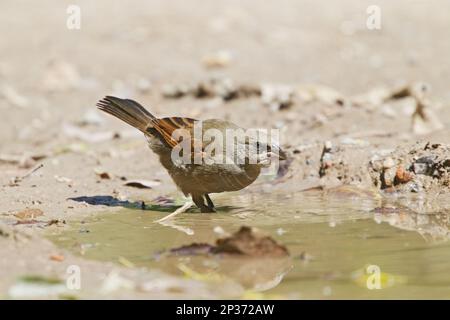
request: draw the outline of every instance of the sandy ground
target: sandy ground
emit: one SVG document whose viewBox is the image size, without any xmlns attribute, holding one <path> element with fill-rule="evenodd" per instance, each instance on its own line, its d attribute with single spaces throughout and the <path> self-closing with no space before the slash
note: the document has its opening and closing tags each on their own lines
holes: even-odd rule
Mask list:
<svg viewBox="0 0 450 320">
<path fill-rule="evenodd" d="M 126 6 L 118 1 L 78 1 L 81 11 L 81 30 L 67 30 L 66 25 L 68 1 L 42 1 L 35 6 L 15 1 L 3 1 L 0 13 L 0 25 L 4 41 L 0 41 L 0 111 L 3 119 L 0 129 L 0 215 L 0 296 L 5 297 L 19 276 L 36 273 L 65 279 L 67 266 L 76 263 L 93 278 L 79 296 L 97 297 L 99 283 L 108 279 L 111 270 L 118 270 L 134 283 L 168 278 L 160 288 L 154 283 L 145 290 L 130 290 L 125 297 L 189 296 L 192 287 L 197 297 L 210 297 L 210 288 L 201 283 L 185 285 L 173 291 L 168 277 L 156 271 L 124 269 L 112 265 L 76 258 L 65 252 L 63 262 L 52 261 L 49 256 L 62 253 L 41 236 L 46 222 L 57 219 L 56 225 L 94 215 L 106 208 L 68 199 L 80 197 L 109 196 L 122 200 L 150 202 L 160 196 L 177 196 L 176 189 L 140 134 L 117 120 L 95 112 L 95 103 L 107 93 L 137 99 L 159 116 L 180 115 L 201 118 L 226 118 L 244 127 L 280 128 L 282 145 L 291 153 L 290 165 L 285 165 L 278 188 L 294 191 L 312 187 L 332 187 L 342 184 L 357 184 L 365 188 L 410 193 L 413 186 L 426 194 L 440 192 L 444 198 L 449 189 L 450 152 L 447 146 L 450 129 L 450 63 L 450 3 L 446 1 L 377 1 L 382 13 L 381 30 L 367 30 L 366 9 L 373 1 L 346 0 L 334 3 L 311 1 L 244 2 L 236 1 L 209 2 L 199 1 L 129 1 Z M 212 78 L 231 79 L 236 86 L 245 85 L 275 90 L 274 97 L 263 90 L 262 96 L 242 97 L 225 102 L 215 93 L 201 100 L 190 95 L 175 99 L 163 97 L 168 85 L 199 84 Z M 13 215 L 27 208 L 43 210 L 38 224 L 16 224 L 19 219 Z M 161 184 L 150 190 L 124 187 L 124 179 L 160 180 Z M 419 159 L 431 154 L 438 173 L 417 174 Z M 439 199 L 424 207 L 411 204 L 414 209 L 425 211 L 443 210 L 447 204 Z M 279 110 L 279 84 L 289 93 L 288 106 Z M 204 65 L 212 61 L 224 65 L 213 69 Z M 106 290 L 103 297 L 118 297 L 116 292 Z M 20 179 L 39 164 L 44 166 L 32 174 Z M 426 116 L 414 115 L 423 104 Z M 96 172 L 107 172 L 111 179 L 102 179 Z M 416 149 L 417 157 L 409 156 Z"/>
</svg>

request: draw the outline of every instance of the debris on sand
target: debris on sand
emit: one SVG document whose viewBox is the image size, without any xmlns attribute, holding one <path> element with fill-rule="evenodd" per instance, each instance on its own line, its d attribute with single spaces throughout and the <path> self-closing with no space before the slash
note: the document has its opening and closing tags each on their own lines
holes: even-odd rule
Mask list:
<svg viewBox="0 0 450 320">
<path fill-rule="evenodd" d="M 30 168 L 37 164 L 35 163 L 40 160 L 44 159 L 49 155 L 45 154 L 26 154 L 20 155 L 4 154 L 0 154 L 0 163 L 5 163 L 18 165 L 19 168 Z"/>
<path fill-rule="evenodd" d="M 65 259 L 64 255 L 60 254 L 53 254 L 49 256 L 50 260 L 57 262 L 61 262 L 65 260 Z"/>
<path fill-rule="evenodd" d="M 173 99 L 180 98 L 186 95 L 190 92 L 190 87 L 187 85 L 181 85 L 167 84 L 162 87 L 162 96 L 165 98 L 169 98 Z"/>
<path fill-rule="evenodd" d="M 421 82 L 416 82 L 411 84 L 403 85 L 392 88 L 377 88 L 353 98 L 352 101 L 355 106 L 359 106 L 368 110 L 372 111 L 378 108 L 385 115 L 389 117 L 395 118 L 397 114 L 390 104 L 396 101 L 409 99 L 413 110 L 407 114 L 411 116 L 411 131 L 417 135 L 424 135 L 445 128 L 437 115 L 435 103 L 432 103 L 429 98 L 430 86 Z"/>
<path fill-rule="evenodd" d="M 162 91 L 163 98 L 181 98 L 187 96 L 191 96 L 195 98 L 214 98 L 219 97 L 225 101 L 243 98 L 256 97 L 260 97 L 262 103 L 274 111 L 287 109 L 294 105 L 297 100 L 303 103 L 308 103 L 316 101 L 322 103 L 332 106 L 342 106 L 347 105 L 350 100 L 345 98 L 341 93 L 331 88 L 320 85 L 300 85 L 297 90 L 292 86 L 281 84 L 247 84 L 235 85 L 233 81 L 229 78 L 213 78 L 193 84 L 182 84 L 178 85 L 170 84 L 163 86 Z M 332 111 L 335 113 L 341 111 Z"/>
<path fill-rule="evenodd" d="M 43 166 L 42 162 L 41 164 L 37 165 L 26 173 L 26 174 L 20 177 L 18 176 L 15 177 L 10 180 L 9 186 L 18 186 L 20 182 L 27 178 L 43 167 Z"/>
<path fill-rule="evenodd" d="M 319 176 L 322 178 L 325 174 L 327 169 L 331 167 L 332 165 L 332 150 L 333 146 L 331 142 L 332 141 L 326 141 L 323 148 L 322 154 L 320 159 L 320 163 Z"/>
<path fill-rule="evenodd" d="M 405 169 L 403 166 L 398 166 L 396 172 L 395 177 L 394 184 L 397 184 L 406 183 L 412 180 L 414 174 L 406 170 Z"/>
<path fill-rule="evenodd" d="M 300 100 L 305 103 L 316 101 L 330 105 L 336 105 L 336 104 L 340 105 L 344 104 L 345 99 L 343 94 L 332 88 L 326 86 L 320 85 L 300 85 L 297 90 L 296 93 Z"/>
<path fill-rule="evenodd" d="M 420 135 L 424 135 L 444 128 L 444 126 L 435 112 L 430 101 L 423 96 L 419 95 L 416 98 L 416 107 L 415 111 L 413 115 L 412 129 L 413 133 Z"/>
<path fill-rule="evenodd" d="M 259 86 L 245 85 L 236 86 L 230 78 L 212 78 L 210 79 L 193 84 L 189 84 L 173 85 L 174 84 L 165 85 L 162 89 L 162 93 L 163 97 L 172 99 L 181 98 L 185 96 L 190 96 L 198 99 L 209 98 L 219 98 L 224 101 L 228 101 L 240 98 L 247 98 L 251 96 L 261 96 L 261 90 Z"/>
<path fill-rule="evenodd" d="M 284 85 L 263 85 L 261 91 L 261 99 L 263 104 L 267 105 L 270 109 L 274 111 L 286 109 L 290 108 L 294 103 L 294 91 L 292 87 Z"/>
<path fill-rule="evenodd" d="M 204 243 L 195 243 L 170 250 L 170 254 L 177 255 L 201 255 L 216 254 L 235 255 L 253 257 L 285 257 L 289 256 L 289 252 L 285 246 L 279 244 L 269 236 L 263 236 L 258 234 L 251 228 L 243 225 L 237 232 L 228 237 L 222 238 L 217 240 L 215 245 L 211 245 Z"/>
<path fill-rule="evenodd" d="M 37 217 L 44 215 L 43 211 L 39 209 L 25 209 L 14 214 L 15 217 L 21 220 L 31 220 L 36 218 Z"/>
<path fill-rule="evenodd" d="M 327 105 L 310 117 L 308 128 L 314 128 L 322 126 L 343 115 L 346 110 L 357 108 L 372 113 L 376 111 L 385 116 L 395 120 L 398 116 L 394 103 L 403 99 L 407 102 L 404 109 L 404 113 L 411 117 L 411 132 L 417 135 L 424 135 L 445 128 L 436 113 L 437 106 L 428 99 L 429 86 L 419 82 L 392 88 L 386 87 L 375 88 L 368 92 L 352 97 L 347 97 L 332 88 L 315 84 L 307 84 L 299 86 L 296 90 L 291 86 L 277 84 L 237 85 L 229 78 L 223 78 L 217 77 L 193 84 L 165 85 L 161 91 L 164 98 L 181 98 L 187 96 L 199 99 L 208 98 L 212 100 L 227 101 L 244 98 L 259 97 L 263 105 L 267 106 L 273 111 L 289 109 L 297 103 L 308 104 L 315 102 L 321 105 Z M 389 134 L 382 130 L 381 135 Z M 379 135 L 378 131 L 375 135 Z"/>
<path fill-rule="evenodd" d="M 204 56 L 202 60 L 203 65 L 207 68 L 222 68 L 227 66 L 232 62 L 233 58 L 233 56 L 231 52 L 227 50 L 221 50 L 214 53 Z"/>
<path fill-rule="evenodd" d="M 442 190 L 442 187 L 450 188 L 450 147 L 445 145 L 428 143 L 424 146 L 423 144 L 417 144 L 411 148 L 399 148 L 390 155 L 384 158 L 373 159 L 370 163 L 370 171 L 375 185 L 381 189 L 393 187 L 399 188 L 404 191 L 415 192 L 437 188 Z"/>
<path fill-rule="evenodd" d="M 161 184 L 160 180 L 129 180 L 123 185 L 128 186 L 143 189 L 151 189 Z"/>
<path fill-rule="evenodd" d="M 392 100 L 408 98 L 409 97 L 414 99 L 415 103 L 415 109 L 412 115 L 412 130 L 414 134 L 421 135 L 427 134 L 434 131 L 442 129 L 443 125 L 434 111 L 433 105 L 429 99 L 428 96 L 430 86 L 424 83 L 419 82 L 398 88 L 389 95 L 386 100 Z"/>
<path fill-rule="evenodd" d="M 110 180 L 114 176 L 105 170 L 101 168 L 95 168 L 94 171 L 98 178 L 99 177 L 101 179 Z"/>
</svg>

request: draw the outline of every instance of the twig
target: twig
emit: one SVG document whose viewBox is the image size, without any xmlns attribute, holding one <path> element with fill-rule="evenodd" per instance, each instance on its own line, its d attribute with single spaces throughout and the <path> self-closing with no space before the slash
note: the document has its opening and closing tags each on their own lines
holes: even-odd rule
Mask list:
<svg viewBox="0 0 450 320">
<path fill-rule="evenodd" d="M 160 223 L 167 220 L 172 218 L 179 214 L 184 212 L 190 208 L 193 204 L 193 202 L 191 201 L 187 201 L 183 206 L 177 209 L 172 213 L 154 222 L 159 223 Z"/>
<path fill-rule="evenodd" d="M 23 176 L 19 179 L 22 180 L 28 177 L 35 172 L 43 167 L 44 166 L 41 162 L 41 164 L 37 165 L 28 172 Z"/>
</svg>

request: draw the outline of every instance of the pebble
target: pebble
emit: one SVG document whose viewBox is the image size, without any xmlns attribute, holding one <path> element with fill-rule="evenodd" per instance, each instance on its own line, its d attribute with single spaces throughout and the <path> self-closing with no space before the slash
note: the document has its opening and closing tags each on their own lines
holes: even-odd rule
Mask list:
<svg viewBox="0 0 450 320">
<path fill-rule="evenodd" d="M 390 168 L 385 170 L 384 173 L 384 182 L 386 187 L 390 187 L 394 185 L 394 181 L 396 176 L 396 172 L 397 172 L 396 168 L 392 167 Z"/>
<path fill-rule="evenodd" d="M 390 157 L 386 158 L 383 162 L 383 167 L 384 169 L 388 169 L 393 168 L 396 164 L 396 162 Z"/>
<path fill-rule="evenodd" d="M 428 165 L 425 163 L 419 163 L 417 162 L 413 164 L 413 169 L 416 175 L 417 174 L 423 174 L 421 175 L 427 174 L 428 170 Z"/>
</svg>

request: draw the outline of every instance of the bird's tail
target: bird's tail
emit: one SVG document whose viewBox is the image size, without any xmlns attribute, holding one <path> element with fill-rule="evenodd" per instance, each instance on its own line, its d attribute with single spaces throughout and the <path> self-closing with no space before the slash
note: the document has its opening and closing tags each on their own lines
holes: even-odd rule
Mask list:
<svg viewBox="0 0 450 320">
<path fill-rule="evenodd" d="M 107 96 L 101 100 L 97 103 L 97 107 L 101 110 L 114 116 L 145 133 L 147 128 L 152 125 L 152 124 L 156 118 L 141 105 L 135 101 L 128 99 L 123 99 L 111 96 Z"/>
</svg>

